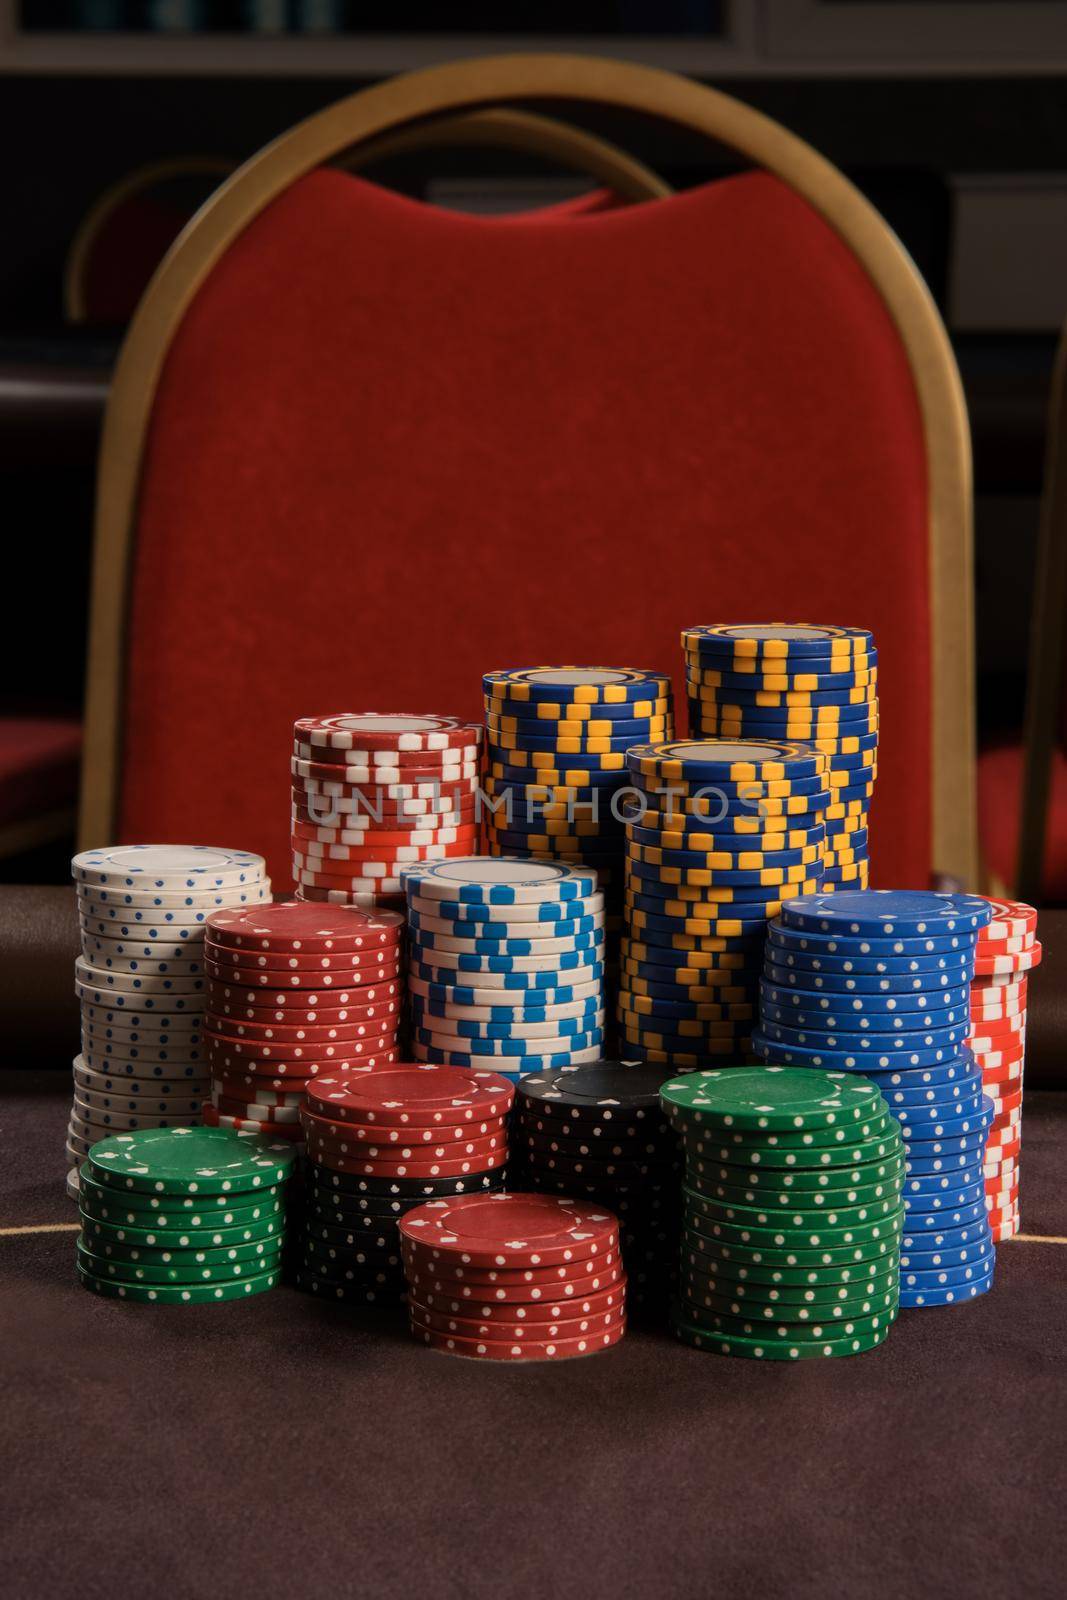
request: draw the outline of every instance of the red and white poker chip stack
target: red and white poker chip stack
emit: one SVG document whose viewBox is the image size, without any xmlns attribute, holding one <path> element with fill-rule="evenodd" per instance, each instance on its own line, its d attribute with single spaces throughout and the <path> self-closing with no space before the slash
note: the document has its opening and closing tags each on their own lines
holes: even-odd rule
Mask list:
<svg viewBox="0 0 1067 1600">
<path fill-rule="evenodd" d="M 399 1225 L 412 1335 L 439 1351 L 480 1359 L 510 1361 L 563 1359 L 597 1353 L 619 1342 L 625 1331 L 625 1276 L 620 1259 L 618 1218 L 605 1208 L 554 1195 L 510 1192 L 431 1201 L 403 1216 Z"/>
<path fill-rule="evenodd" d="M 304 1138 L 298 1117 L 309 1082 L 319 1074 L 355 1064 L 380 1066 L 395 1060 L 397 1032 L 402 1010 L 401 943 L 403 919 L 393 911 L 314 905 L 295 900 L 211 915 L 206 926 L 204 953 L 207 987 L 204 1039 L 210 1076 L 210 1104 L 205 1105 L 203 1119 L 207 1125 L 257 1131 L 298 1142 Z"/>
<path fill-rule="evenodd" d="M 986 1148 L 985 1173 L 986 1201 L 994 1244 L 1010 1238 L 1019 1231 L 1019 1193 L 1022 1107 L 1027 1003 L 1027 973 L 1040 963 L 1042 951 L 1036 937 L 1037 911 L 1027 904 L 990 898 L 992 920 L 979 936 L 971 995 L 971 1035 L 968 1044 L 983 1073 L 983 1091 L 994 1103 L 995 1113 Z"/>
<path fill-rule="evenodd" d="M 295 723 L 292 763 L 292 829 L 293 871 L 297 894 L 304 900 L 404 908 L 400 869 L 408 863 L 476 852 L 479 832 L 476 799 L 480 770 L 481 727 L 444 716 L 366 713 L 302 718 Z"/>
</svg>

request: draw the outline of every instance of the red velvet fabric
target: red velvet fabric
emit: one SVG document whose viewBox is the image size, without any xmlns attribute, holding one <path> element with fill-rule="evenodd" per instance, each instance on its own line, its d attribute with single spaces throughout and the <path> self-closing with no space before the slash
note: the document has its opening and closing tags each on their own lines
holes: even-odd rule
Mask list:
<svg viewBox="0 0 1067 1600">
<path fill-rule="evenodd" d="M 978 764 L 978 796 L 979 832 L 985 867 L 996 880 L 1010 887 L 1016 880 L 1023 780 L 1023 748 L 1016 745 L 1001 745 L 981 751 Z M 1067 903 L 1067 754 L 1056 749 L 1053 759 L 1042 883 L 1042 901 L 1057 904 Z"/>
<path fill-rule="evenodd" d="M 0 825 L 32 821 L 38 813 L 74 806 L 77 796 L 82 735 L 81 725 L 75 718 L 0 717 Z"/>
<path fill-rule="evenodd" d="M 853 257 L 808 205 L 763 173 L 733 178 L 653 204 L 524 226 L 438 211 L 332 170 L 298 182 L 247 229 L 196 296 L 164 367 L 146 455 L 135 561 L 121 830 L 124 839 L 179 838 L 266 850 L 279 888 L 286 884 L 290 725 L 296 715 L 363 709 L 433 711 L 480 718 L 483 670 L 563 662 L 669 669 L 682 689 L 679 629 L 692 623 L 781 619 L 840 622 L 873 628 L 880 649 L 883 752 L 871 834 L 877 883 L 922 885 L 930 869 L 926 480 L 920 417 L 907 362 L 883 304 Z"/>
</svg>

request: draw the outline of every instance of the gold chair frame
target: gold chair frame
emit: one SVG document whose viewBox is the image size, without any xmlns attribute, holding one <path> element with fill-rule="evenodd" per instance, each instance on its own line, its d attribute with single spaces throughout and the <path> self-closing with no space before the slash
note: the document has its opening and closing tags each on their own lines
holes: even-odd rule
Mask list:
<svg viewBox="0 0 1067 1600">
<path fill-rule="evenodd" d="M 302 122 L 259 152 L 223 183 L 179 237 L 156 273 L 133 319 L 119 359 L 105 420 L 97 492 L 80 833 L 83 847 L 113 836 L 119 788 L 124 655 L 141 462 L 156 385 L 171 340 L 196 291 L 228 247 L 270 201 L 309 171 L 417 121 L 513 102 L 572 101 L 617 106 L 677 124 L 730 148 L 776 176 L 814 207 L 852 250 L 885 304 L 908 356 L 922 418 L 928 470 L 931 659 L 932 851 L 935 872 L 973 888 L 978 878 L 975 765 L 972 486 L 969 430 L 960 378 L 943 323 L 921 275 L 882 218 L 846 178 L 808 145 L 762 114 L 719 92 L 666 72 L 594 57 L 532 54 L 479 59 L 413 72 L 344 99 Z"/>
</svg>

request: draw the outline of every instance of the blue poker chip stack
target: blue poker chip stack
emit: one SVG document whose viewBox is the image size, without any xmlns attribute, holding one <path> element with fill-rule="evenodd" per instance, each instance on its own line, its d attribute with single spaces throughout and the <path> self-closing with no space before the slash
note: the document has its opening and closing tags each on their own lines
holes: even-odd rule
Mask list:
<svg viewBox="0 0 1067 1600">
<path fill-rule="evenodd" d="M 522 1074 L 596 1061 L 603 1055 L 605 909 L 595 870 L 558 862 L 507 857 L 470 856 L 417 863 L 403 870 L 409 930 L 409 978 L 411 1050 L 414 1060 L 486 1068 L 516 1081 Z"/>
<path fill-rule="evenodd" d="M 625 754 L 634 745 L 674 737 L 671 684 L 666 675 L 629 668 L 560 666 L 489 672 L 483 677 L 487 763 L 484 810 L 489 854 L 521 856 L 596 868 L 607 911 L 607 931 L 613 944 L 621 923 L 624 838 L 620 793 L 629 784 Z M 614 968 L 614 948 L 608 964 Z"/>
<path fill-rule="evenodd" d="M 720 624 L 687 628 L 681 633 L 686 665 L 690 727 L 693 736 L 795 740 L 813 744 L 828 757 L 828 787 L 832 792 L 825 816 L 823 891 L 844 887 L 866 888 L 868 880 L 868 813 L 875 780 L 878 734 L 877 655 L 870 632 L 856 628 L 774 623 L 763 625 Z"/>
<path fill-rule="evenodd" d="M 624 1052 L 678 1071 L 746 1059 L 755 1018 L 767 920 L 778 913 L 783 897 L 819 890 L 822 883 L 827 756 L 809 746 L 791 742 L 710 738 L 637 746 L 628 755 L 632 796 L 626 828 L 625 927 L 620 967 L 619 1019 Z"/>
<path fill-rule="evenodd" d="M 982 1093 L 982 1074 L 966 1046 L 970 1025 L 970 990 L 979 933 L 990 919 L 990 903 L 980 896 L 899 891 L 840 891 L 784 901 L 779 918 L 769 926 L 760 996 L 760 1027 L 753 1036 L 753 1049 L 764 1062 L 860 1073 L 876 1082 L 901 1128 L 906 1148 L 905 1227 L 901 1253 L 901 1306 L 954 1305 L 991 1289 L 996 1254 L 985 1207 L 985 1146 L 995 1107 Z"/>
</svg>

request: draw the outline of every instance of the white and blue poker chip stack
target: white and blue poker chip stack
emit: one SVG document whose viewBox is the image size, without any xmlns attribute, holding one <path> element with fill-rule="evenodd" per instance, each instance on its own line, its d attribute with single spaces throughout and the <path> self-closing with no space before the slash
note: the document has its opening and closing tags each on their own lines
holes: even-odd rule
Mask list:
<svg viewBox="0 0 1067 1600">
<path fill-rule="evenodd" d="M 825 818 L 823 892 L 843 887 L 866 888 L 869 874 L 868 815 L 875 780 L 878 737 L 877 654 L 871 634 L 865 629 L 805 624 L 772 623 L 763 625 L 718 624 L 686 628 L 683 632 L 691 735 L 796 740 L 814 745 L 828 756 L 828 785 L 832 792 Z"/>
<path fill-rule="evenodd" d="M 415 1060 L 489 1069 L 517 1081 L 520 1075 L 601 1060 L 604 1035 L 604 899 L 593 870 L 550 861 L 472 855 L 422 863 L 403 869 L 409 931 L 409 993 L 412 1054 Z"/>
<path fill-rule="evenodd" d="M 818 890 L 822 884 L 826 756 L 809 746 L 788 742 L 706 738 L 637 747 L 628 756 L 634 798 L 627 827 L 625 928 L 620 969 L 619 1018 L 624 1052 L 678 1071 L 748 1059 L 767 921 L 777 914 L 784 898 Z"/>
<path fill-rule="evenodd" d="M 753 1038 L 753 1050 L 767 1063 L 860 1073 L 876 1082 L 901 1127 L 907 1153 L 901 1268 L 901 1307 L 954 1304 L 977 1297 L 992 1288 L 995 1254 L 985 1206 L 985 1146 L 995 1107 L 982 1093 L 982 1074 L 966 1045 L 970 1026 L 970 988 L 979 933 L 991 916 L 988 900 L 973 895 L 899 891 L 842 891 L 784 901 L 780 917 L 769 927 L 760 997 L 761 1023 Z"/>
<path fill-rule="evenodd" d="M 80 1168 L 94 1142 L 120 1132 L 198 1124 L 210 1088 L 207 1043 L 203 1033 L 207 986 L 203 942 L 209 916 L 220 908 L 252 906 L 270 900 L 271 886 L 261 855 L 194 845 L 135 845 L 91 849 L 73 857 L 81 947 L 74 983 L 81 1008 L 81 1051 L 73 1063 L 74 1093 L 66 1146 L 68 1194 L 77 1198 Z"/>
</svg>

